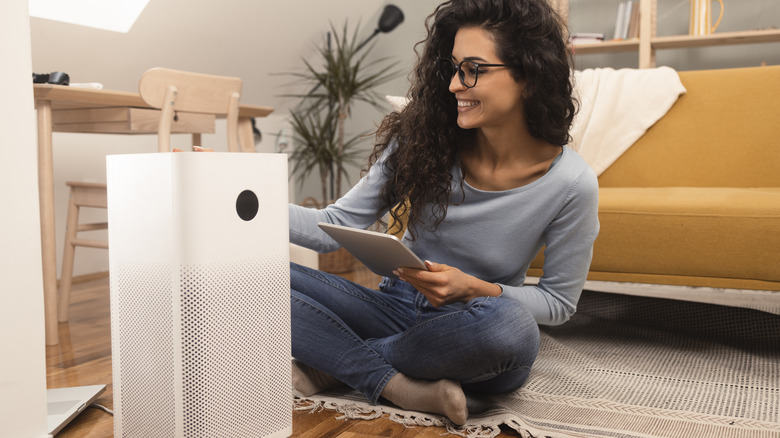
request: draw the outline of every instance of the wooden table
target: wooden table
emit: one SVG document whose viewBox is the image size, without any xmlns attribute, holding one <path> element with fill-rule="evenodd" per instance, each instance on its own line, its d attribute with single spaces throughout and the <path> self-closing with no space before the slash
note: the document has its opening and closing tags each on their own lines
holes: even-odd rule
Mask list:
<svg viewBox="0 0 780 438">
<path fill-rule="evenodd" d="M 56 243 L 55 226 L 52 132 L 61 132 L 131 134 L 156 134 L 159 111 L 148 106 L 137 93 L 72 87 L 46 84 L 34 84 L 34 95 L 37 111 L 39 193 L 46 336 L 46 345 L 58 344 L 57 309 Z M 265 117 L 274 110 L 269 107 L 241 104 L 239 108 L 239 141 L 242 152 L 252 152 L 254 147 L 251 119 L 257 117 Z M 200 134 L 214 132 L 214 117 L 195 114 L 180 114 L 178 123 L 172 132 L 193 134 L 193 144 L 200 145 Z"/>
</svg>

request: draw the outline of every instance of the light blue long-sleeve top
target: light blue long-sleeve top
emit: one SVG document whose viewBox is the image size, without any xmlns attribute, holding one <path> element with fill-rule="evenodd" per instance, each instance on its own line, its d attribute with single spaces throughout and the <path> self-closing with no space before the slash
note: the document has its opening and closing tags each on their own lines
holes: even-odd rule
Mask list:
<svg viewBox="0 0 780 438">
<path fill-rule="evenodd" d="M 448 206 L 446 218 L 434 233 L 417 228 L 415 241 L 410 239 L 408 230 L 402 239 L 421 259 L 453 266 L 482 280 L 498 284 L 504 290 L 501 295 L 524 303 L 539 324 L 556 325 L 567 321 L 575 311 L 591 261 L 593 243 L 598 233 L 598 185 L 596 175 L 579 154 L 564 146 L 562 153 L 554 166 L 542 177 L 524 186 L 504 191 L 483 191 L 470 186 L 463 178 L 460 167 L 452 168 L 452 204 Z M 381 157 L 352 189 L 335 203 L 320 210 L 290 204 L 290 242 L 321 252 L 337 250 L 339 245 L 317 226 L 320 221 L 365 229 L 375 223 L 381 188 L 388 178 Z M 527 268 L 544 245 L 545 251 L 544 273 L 537 285 L 524 285 Z"/>
</svg>

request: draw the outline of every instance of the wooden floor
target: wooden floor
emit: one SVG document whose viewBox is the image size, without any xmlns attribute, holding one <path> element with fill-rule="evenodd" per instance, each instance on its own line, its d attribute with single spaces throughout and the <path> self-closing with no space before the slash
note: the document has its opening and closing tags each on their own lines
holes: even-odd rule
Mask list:
<svg viewBox="0 0 780 438">
<path fill-rule="evenodd" d="M 70 322 L 59 324 L 60 345 L 46 347 L 47 365 L 47 383 L 49 388 L 102 384 L 106 384 L 107 388 L 97 403 L 113 408 L 112 393 L 110 322 L 108 277 L 74 285 L 70 309 Z M 443 427 L 421 427 L 409 428 L 385 418 L 370 420 L 337 420 L 338 412 L 324 410 L 319 412 L 293 411 L 293 437 L 310 438 L 331 437 L 335 438 L 370 437 L 439 438 L 447 432 Z M 100 438 L 113 436 L 113 417 L 104 411 L 94 408 L 88 408 L 58 434 L 56 438 Z M 342 275 L 360 283 L 373 287 L 377 284 L 378 278 L 363 268 Z M 519 437 L 517 433 L 510 429 L 502 429 L 501 437 Z"/>
</svg>

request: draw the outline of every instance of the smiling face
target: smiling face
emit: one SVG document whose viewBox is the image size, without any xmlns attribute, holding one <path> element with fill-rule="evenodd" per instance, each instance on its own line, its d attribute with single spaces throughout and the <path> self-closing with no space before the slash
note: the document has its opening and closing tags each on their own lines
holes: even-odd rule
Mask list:
<svg viewBox="0 0 780 438">
<path fill-rule="evenodd" d="M 456 97 L 458 104 L 458 125 L 463 129 L 484 128 L 495 128 L 505 126 L 515 126 L 519 123 L 524 123 L 522 100 L 523 85 L 514 79 L 508 67 L 480 67 L 476 86 L 468 88 L 463 85 L 456 74 L 450 82 L 449 89 Z M 495 43 L 489 32 L 479 27 L 463 27 L 456 33 L 452 54 L 452 60 L 457 65 L 464 60 L 473 61 L 478 64 L 502 64 L 504 60 L 498 59 Z"/>
</svg>

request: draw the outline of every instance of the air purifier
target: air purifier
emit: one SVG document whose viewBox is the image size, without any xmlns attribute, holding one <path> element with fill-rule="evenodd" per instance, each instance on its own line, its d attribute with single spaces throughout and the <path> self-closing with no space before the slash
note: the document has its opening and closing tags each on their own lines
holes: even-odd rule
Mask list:
<svg viewBox="0 0 780 438">
<path fill-rule="evenodd" d="M 292 402 L 290 368 L 289 241 L 287 199 L 287 162 L 286 155 L 191 152 L 108 156 L 107 163 L 110 286 L 114 420 L 114 437 L 286 437 L 292 433 Z"/>
</svg>

